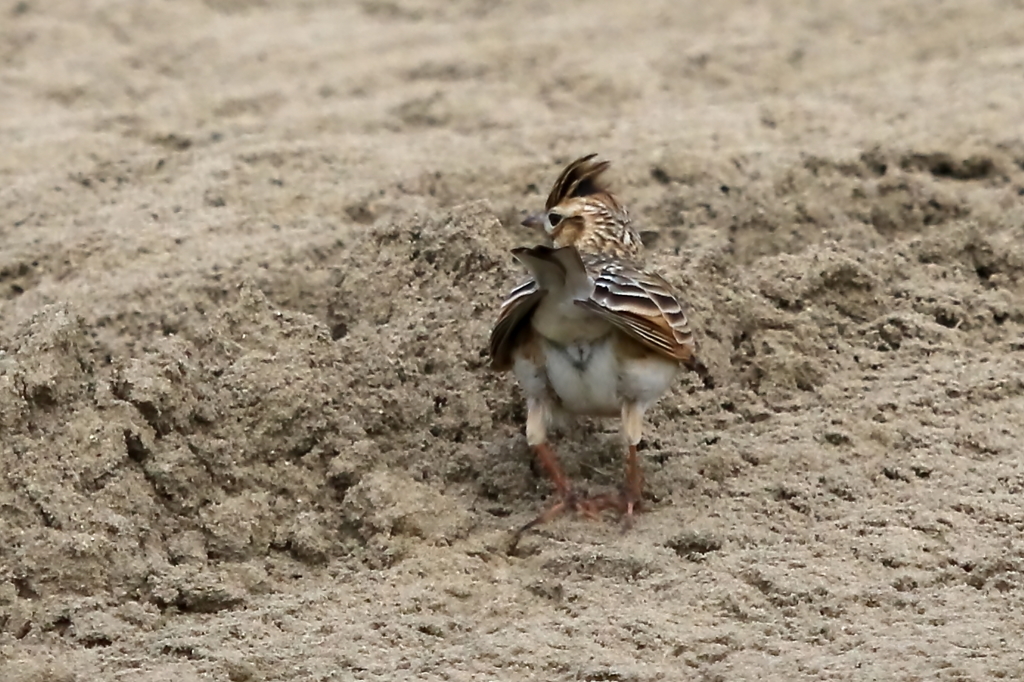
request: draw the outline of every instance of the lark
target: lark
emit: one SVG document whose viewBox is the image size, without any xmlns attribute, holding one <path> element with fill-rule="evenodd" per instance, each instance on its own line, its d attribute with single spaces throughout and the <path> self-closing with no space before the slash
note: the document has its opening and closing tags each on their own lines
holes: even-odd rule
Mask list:
<svg viewBox="0 0 1024 682">
<path fill-rule="evenodd" d="M 512 253 L 528 271 L 531 277 L 513 290 L 501 308 L 490 338 L 491 366 L 498 371 L 513 371 L 527 401 L 526 438 L 539 464 L 554 485 L 558 501 L 517 531 L 517 535 L 569 511 L 595 518 L 608 508 L 620 511 L 628 528 L 641 505 L 644 478 L 637 457 L 645 412 L 667 392 L 682 367 L 695 371 L 709 388 L 713 383 L 705 365 L 696 357 L 697 345 L 681 301 L 669 282 L 643 265 L 643 245 L 626 211 L 603 181 L 610 164 L 591 154 L 571 162 L 555 181 L 542 213 L 528 217 L 522 225 L 542 231 L 552 244 L 514 249 Z M 626 448 L 624 485 L 618 493 L 584 498 L 573 488 L 547 438 L 550 427 L 563 415 L 619 417 Z"/>
</svg>

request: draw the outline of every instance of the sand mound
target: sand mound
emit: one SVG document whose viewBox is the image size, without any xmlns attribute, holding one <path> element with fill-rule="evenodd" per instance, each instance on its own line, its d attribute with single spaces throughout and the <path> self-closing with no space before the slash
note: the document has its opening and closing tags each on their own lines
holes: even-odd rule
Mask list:
<svg viewBox="0 0 1024 682">
<path fill-rule="evenodd" d="M 1020 142 L 1019 22 L 1002 7 L 923 13 L 882 3 L 688 7 L 597 3 L 546 8 L 486 2 L 241 3 L 188 1 L 154 8 L 112 0 L 87 7 L 14 3 L 0 21 L 0 400 L 0 676 L 6 681 L 98 679 L 773 679 L 1019 679 L 1024 571 L 1020 414 L 1024 413 L 1024 145 Z M 613 523 L 561 519 L 528 536 L 508 554 L 509 530 L 536 514 L 551 488 L 533 469 L 522 433 L 525 408 L 512 378 L 487 368 L 486 339 L 503 296 L 523 274 L 508 249 L 537 240 L 518 221 L 539 206 L 561 163 L 593 150 L 614 161 L 611 182 L 636 218 L 654 265 L 685 294 L 715 389 L 685 376 L 650 415 L 642 450 L 651 508 L 626 535 Z M 555 440 L 569 474 L 594 492 L 619 484 L 622 455 L 615 422 L 583 421 Z M 569 25 L 590 39 L 566 40 Z"/>
</svg>

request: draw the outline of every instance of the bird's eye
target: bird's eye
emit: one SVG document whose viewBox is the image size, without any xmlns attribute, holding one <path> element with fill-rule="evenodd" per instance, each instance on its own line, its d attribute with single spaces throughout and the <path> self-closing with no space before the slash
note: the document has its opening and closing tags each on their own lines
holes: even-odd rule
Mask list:
<svg viewBox="0 0 1024 682">
<path fill-rule="evenodd" d="M 548 219 L 550 224 L 552 228 L 556 227 L 562 220 L 563 216 L 556 212 L 553 211 L 548 214 Z"/>
</svg>

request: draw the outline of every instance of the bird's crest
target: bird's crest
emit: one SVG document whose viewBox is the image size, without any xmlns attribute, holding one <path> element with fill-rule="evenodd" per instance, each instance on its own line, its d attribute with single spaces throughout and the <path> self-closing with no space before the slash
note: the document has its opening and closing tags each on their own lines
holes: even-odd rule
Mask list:
<svg viewBox="0 0 1024 682">
<path fill-rule="evenodd" d="M 610 166 L 610 162 L 602 160 L 595 160 L 597 154 L 593 153 L 577 159 L 567 166 L 556 181 L 546 201 L 545 210 L 551 209 L 567 199 L 601 194 L 611 201 L 613 206 L 618 205 L 610 195 L 607 185 L 603 182 L 601 177 Z"/>
</svg>

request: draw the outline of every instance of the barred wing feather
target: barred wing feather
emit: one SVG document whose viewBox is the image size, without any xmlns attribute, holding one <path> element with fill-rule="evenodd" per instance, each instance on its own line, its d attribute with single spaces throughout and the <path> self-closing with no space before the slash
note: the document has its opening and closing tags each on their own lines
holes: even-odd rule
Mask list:
<svg viewBox="0 0 1024 682">
<path fill-rule="evenodd" d="M 594 280 L 594 292 L 589 300 L 577 301 L 577 305 L 587 308 L 647 347 L 668 357 L 689 364 L 695 353 L 695 342 L 686 314 L 668 282 L 655 273 L 610 259 L 597 259 L 587 264 Z"/>
<path fill-rule="evenodd" d="M 505 371 L 512 368 L 512 349 L 521 326 L 528 318 L 545 293 L 540 290 L 536 281 L 531 278 L 515 288 L 503 304 L 500 310 L 498 319 L 491 333 L 489 347 L 492 367 L 499 371 Z"/>
</svg>

